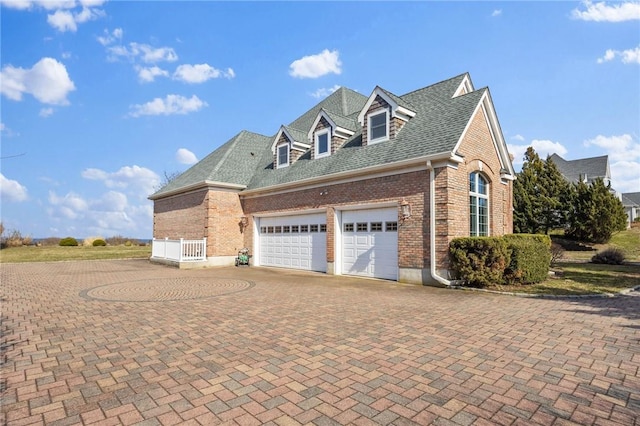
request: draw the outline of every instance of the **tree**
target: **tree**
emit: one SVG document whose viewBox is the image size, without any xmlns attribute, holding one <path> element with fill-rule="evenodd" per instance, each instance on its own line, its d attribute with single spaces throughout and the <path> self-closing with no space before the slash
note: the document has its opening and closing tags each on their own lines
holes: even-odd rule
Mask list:
<svg viewBox="0 0 640 426">
<path fill-rule="evenodd" d="M 514 183 L 514 232 L 519 233 L 543 233 L 547 234 L 550 230 L 566 226 L 568 217 L 570 196 L 571 192 L 569 183 L 564 179 L 553 162 L 548 159 L 543 162 L 533 148 L 529 147 L 525 154 L 523 167 Z"/>
<path fill-rule="evenodd" d="M 602 179 L 598 178 L 589 185 L 582 181 L 574 185 L 574 196 L 569 217 L 569 228 L 566 233 L 569 238 L 596 243 L 607 243 L 614 232 L 625 231 L 627 217 L 622 203 L 610 190 L 610 185 L 605 185 Z"/>
</svg>

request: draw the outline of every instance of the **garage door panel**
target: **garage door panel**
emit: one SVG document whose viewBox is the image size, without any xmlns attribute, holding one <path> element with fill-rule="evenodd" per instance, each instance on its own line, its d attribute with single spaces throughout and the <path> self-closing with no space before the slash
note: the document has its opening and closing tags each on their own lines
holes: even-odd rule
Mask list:
<svg viewBox="0 0 640 426">
<path fill-rule="evenodd" d="M 386 208 L 384 209 L 373 209 L 342 212 L 342 273 L 388 279 L 397 279 L 398 264 L 397 232 L 393 230 L 393 226 L 387 230 L 386 222 L 397 223 L 397 208 Z"/>
<path fill-rule="evenodd" d="M 309 232 L 313 230 L 318 231 L 326 228 L 326 214 L 311 214 L 310 215 L 288 216 L 261 218 L 259 223 L 260 227 L 259 241 L 260 253 L 260 264 L 266 266 L 276 266 L 299 269 L 326 271 L 326 232 Z"/>
</svg>

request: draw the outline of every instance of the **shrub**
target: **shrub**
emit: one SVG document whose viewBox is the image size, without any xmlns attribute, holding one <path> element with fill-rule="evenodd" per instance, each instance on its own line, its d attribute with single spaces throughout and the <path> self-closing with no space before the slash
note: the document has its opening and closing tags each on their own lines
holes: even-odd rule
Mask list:
<svg viewBox="0 0 640 426">
<path fill-rule="evenodd" d="M 478 287 L 484 287 L 493 284 L 502 284 L 504 281 L 504 272 L 509 263 L 511 253 L 504 239 L 496 237 L 470 237 L 466 238 L 457 238 L 451 241 L 450 246 L 450 254 L 453 268 L 457 273 L 460 279 L 464 280 L 469 286 Z"/>
<path fill-rule="evenodd" d="M 32 238 L 29 236 L 24 236 L 17 230 L 10 231 L 6 237 L 4 236 L 1 237 L 0 246 L 3 248 L 15 247 L 19 247 L 24 245 L 28 245 L 32 244 Z"/>
<path fill-rule="evenodd" d="M 599 264 L 621 265 L 624 263 L 625 257 L 624 253 L 622 250 L 615 248 L 609 248 L 594 255 L 591 260 L 592 263 Z"/>
<path fill-rule="evenodd" d="M 68 237 L 61 239 L 59 243 L 60 246 L 78 246 L 78 243 L 76 239 L 72 237 Z"/>
<path fill-rule="evenodd" d="M 130 247 L 134 244 L 129 240 L 128 240 L 123 244 L 127 247 Z"/>
<path fill-rule="evenodd" d="M 96 239 L 92 242 L 92 246 L 95 247 L 99 247 L 106 246 L 107 244 L 105 240 L 101 239 Z"/>
<path fill-rule="evenodd" d="M 551 238 L 547 235 L 519 234 L 502 236 L 511 252 L 510 260 L 507 267 L 504 272 L 505 281 L 510 284 L 528 284 L 542 282 L 548 277 L 548 273 L 551 260 Z"/>
<path fill-rule="evenodd" d="M 92 246 L 96 246 L 92 243 L 97 240 L 104 240 L 104 238 L 100 236 L 91 236 L 93 237 L 88 237 L 83 240 L 83 246 L 91 247 Z"/>
</svg>

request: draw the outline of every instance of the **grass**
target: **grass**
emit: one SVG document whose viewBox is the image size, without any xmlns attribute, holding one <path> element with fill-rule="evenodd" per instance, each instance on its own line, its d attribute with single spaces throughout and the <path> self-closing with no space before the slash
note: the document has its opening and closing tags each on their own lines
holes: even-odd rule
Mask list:
<svg viewBox="0 0 640 426">
<path fill-rule="evenodd" d="M 92 260 L 120 259 L 127 258 L 149 258 L 151 255 L 151 246 L 122 246 L 111 246 L 101 247 L 83 246 L 71 247 L 49 246 L 35 247 L 37 246 L 27 246 L 7 248 L 0 250 L 0 263 L 48 262 L 53 261 Z"/>
<path fill-rule="evenodd" d="M 494 290 L 519 293 L 557 295 L 581 295 L 615 293 L 640 285 L 640 265 L 607 265 L 570 262 L 568 263 L 560 263 L 552 269 L 562 272 L 560 276 L 555 277 L 538 284 L 518 286 L 492 286 L 487 289 Z"/>
<path fill-rule="evenodd" d="M 562 259 L 569 261 L 589 261 L 594 254 L 607 248 L 614 247 L 620 249 L 625 253 L 625 257 L 627 261 L 636 262 L 640 262 L 640 227 L 636 227 L 614 234 L 609 242 L 605 244 L 577 243 L 562 238 L 562 234 L 556 232 L 551 235 L 553 241 L 560 243 L 566 250 Z"/>
</svg>

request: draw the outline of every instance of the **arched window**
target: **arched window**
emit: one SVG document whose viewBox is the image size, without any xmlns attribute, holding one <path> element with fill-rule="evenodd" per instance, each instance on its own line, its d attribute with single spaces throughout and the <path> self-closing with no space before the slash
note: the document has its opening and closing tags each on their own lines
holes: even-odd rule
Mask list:
<svg viewBox="0 0 640 426">
<path fill-rule="evenodd" d="M 470 236 L 489 236 L 488 193 L 488 182 L 479 172 L 474 172 L 469 175 L 469 202 L 470 214 L 469 218 L 470 222 Z"/>
</svg>

